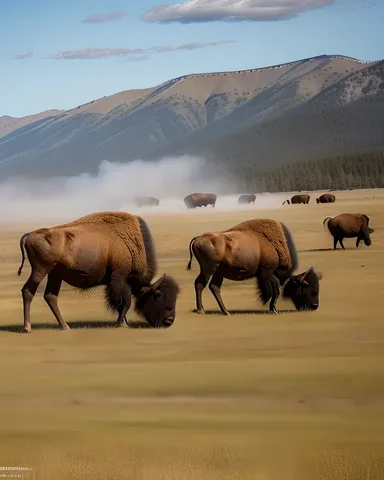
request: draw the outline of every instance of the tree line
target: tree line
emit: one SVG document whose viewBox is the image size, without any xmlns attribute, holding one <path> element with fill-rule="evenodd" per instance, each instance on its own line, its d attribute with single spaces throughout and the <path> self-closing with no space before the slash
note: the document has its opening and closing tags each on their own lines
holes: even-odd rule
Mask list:
<svg viewBox="0 0 384 480">
<path fill-rule="evenodd" d="M 256 162 L 248 162 L 241 164 L 234 162 L 230 165 L 226 164 L 226 168 L 238 190 L 254 192 L 261 192 L 265 191 L 274 192 L 312 190 L 327 190 L 367 188 L 384 188 L 384 149 L 369 149 L 371 150 L 355 151 L 320 159 L 296 162 L 281 165 L 270 168 L 259 168 Z"/>
</svg>

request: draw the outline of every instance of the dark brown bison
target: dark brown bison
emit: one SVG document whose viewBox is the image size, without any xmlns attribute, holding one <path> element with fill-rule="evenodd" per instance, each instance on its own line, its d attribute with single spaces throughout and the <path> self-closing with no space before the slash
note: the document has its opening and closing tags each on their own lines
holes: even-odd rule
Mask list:
<svg viewBox="0 0 384 480">
<path fill-rule="evenodd" d="M 212 207 L 215 207 L 215 205 L 217 198 L 216 194 L 208 193 L 194 193 L 189 195 L 184 198 L 184 202 L 187 208 L 190 209 L 205 206 L 212 205 Z"/>
<path fill-rule="evenodd" d="M 189 246 L 190 258 L 187 269 L 191 268 L 192 258 L 194 254 L 200 266 L 200 272 L 195 280 L 196 308 L 198 313 L 205 313 L 202 302 L 202 292 L 212 276 L 209 287 L 223 314 L 229 315 L 221 297 L 220 289 L 224 278 L 237 281 L 253 278 L 257 279 L 260 300 L 264 305 L 270 301 L 269 308 L 270 312 L 276 313 L 276 303 L 280 293 L 280 286 L 283 286 L 283 296 L 292 300 L 297 310 L 317 310 L 319 303 L 319 284 L 322 274 L 317 274 L 312 267 L 298 275 L 293 275 L 293 271 L 298 267 L 297 252 L 290 233 L 285 225 L 274 220 L 264 219 L 253 219 L 241 223 L 225 231 L 212 233 L 205 233 L 192 239 Z"/>
<path fill-rule="evenodd" d="M 328 194 L 323 194 L 318 198 L 316 198 L 316 203 L 334 203 L 336 199 L 335 195 L 326 193 Z"/>
<path fill-rule="evenodd" d="M 158 206 L 160 202 L 159 199 L 158 199 L 154 197 L 138 197 L 134 200 L 136 200 L 136 204 L 138 207 L 149 206 Z"/>
<path fill-rule="evenodd" d="M 345 249 L 343 243 L 343 238 L 352 238 L 357 237 L 356 244 L 357 248 L 362 239 L 367 247 L 371 245 L 370 233 L 374 233 L 374 229 L 369 228 L 369 217 L 364 214 L 357 214 L 345 213 L 332 218 L 333 217 L 326 217 L 323 222 L 323 226 L 327 222 L 328 229 L 334 238 L 334 249 L 336 249 L 338 241 L 343 249 Z"/>
<path fill-rule="evenodd" d="M 136 311 L 143 315 L 151 327 L 170 327 L 175 320 L 176 301 L 179 288 L 174 279 L 165 274 L 151 285 L 157 270 L 157 262 L 154 244 L 150 231 L 145 221 L 140 217 L 123 212 L 101 212 L 88 215 L 69 223 L 47 228 L 42 228 L 23 235 L 19 241 L 23 259 L 17 275 L 21 273 L 25 258 L 25 248 L 32 270 L 29 278 L 22 288 L 22 294 L 24 310 L 24 332 L 31 333 L 30 306 L 39 284 L 48 275 L 44 298 L 63 331 L 69 329 L 58 308 L 58 297 L 62 281 L 78 289 L 85 290 L 100 286 L 105 286 L 105 298 L 108 307 L 118 313 L 117 326 L 122 326 L 131 305 L 131 295 L 136 298 Z"/>
<path fill-rule="evenodd" d="M 252 203 L 254 204 L 256 199 L 256 195 L 254 194 L 245 194 L 240 196 L 238 200 L 238 204 L 248 204 Z"/>
<path fill-rule="evenodd" d="M 300 194 L 292 196 L 291 200 L 291 204 L 309 204 L 310 200 L 310 195 L 306 194 Z"/>
</svg>

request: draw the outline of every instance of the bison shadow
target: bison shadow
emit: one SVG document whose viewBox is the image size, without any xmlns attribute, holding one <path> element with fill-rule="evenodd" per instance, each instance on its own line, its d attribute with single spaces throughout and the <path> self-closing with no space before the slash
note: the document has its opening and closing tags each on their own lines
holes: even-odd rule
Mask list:
<svg viewBox="0 0 384 480">
<path fill-rule="evenodd" d="M 306 252 L 318 252 L 335 251 L 341 251 L 344 249 L 340 248 L 334 249 L 333 247 L 331 248 L 321 248 L 315 249 L 299 250 L 299 253 Z M 345 250 L 355 250 L 355 248 L 345 248 Z"/>
<path fill-rule="evenodd" d="M 241 310 L 235 309 L 237 310 L 228 310 L 231 315 L 252 315 L 250 314 L 257 315 L 271 315 L 269 311 L 270 310 L 258 310 L 254 309 L 246 310 Z M 221 310 L 206 310 L 205 313 L 207 315 L 211 315 L 226 316 L 219 311 Z M 277 311 L 279 314 L 284 313 L 292 313 L 297 312 L 296 310 L 292 309 L 282 309 Z M 192 313 L 197 313 L 196 309 L 192 309 Z M 204 314 L 200 315 L 204 317 Z"/>
<path fill-rule="evenodd" d="M 92 329 L 111 328 L 116 328 L 116 321 L 76 321 L 74 322 L 67 322 L 71 329 L 71 330 Z M 23 332 L 23 323 L 17 324 L 0 325 L 0 332 L 21 333 Z M 39 330 L 60 330 L 59 325 L 53 322 L 51 323 L 40 323 L 32 324 L 32 331 Z M 135 329 L 150 329 L 149 324 L 143 321 L 129 321 L 129 325 L 124 324 L 122 328 Z"/>
</svg>

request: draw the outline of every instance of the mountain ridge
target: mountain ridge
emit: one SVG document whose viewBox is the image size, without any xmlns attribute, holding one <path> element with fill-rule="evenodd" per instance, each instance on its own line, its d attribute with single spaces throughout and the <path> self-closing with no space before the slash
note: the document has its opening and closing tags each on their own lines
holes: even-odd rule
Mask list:
<svg viewBox="0 0 384 480">
<path fill-rule="evenodd" d="M 320 55 L 290 62 L 252 69 L 182 75 L 153 87 L 124 91 L 100 98 L 25 125 L 0 138 L 0 176 L 23 174 L 32 175 L 67 175 L 88 172 L 96 172 L 102 160 L 127 162 L 138 158 L 146 159 L 182 153 L 186 150 L 197 153 L 205 145 L 221 139 L 251 125 L 260 125 L 274 118 L 292 117 L 292 112 L 300 112 L 300 106 L 306 105 L 316 110 L 324 106 L 311 103 L 316 96 L 336 86 L 351 76 L 352 81 L 346 101 L 338 97 L 336 103 L 345 106 L 369 96 L 373 90 L 368 83 L 364 92 L 357 85 L 369 77 L 373 86 L 379 83 L 381 73 L 373 73 L 372 66 L 381 65 L 381 61 L 365 61 L 341 55 Z M 374 95 L 381 99 L 379 86 Z M 362 77 L 353 77 L 360 72 Z M 322 97 L 326 102 L 330 97 Z"/>
</svg>

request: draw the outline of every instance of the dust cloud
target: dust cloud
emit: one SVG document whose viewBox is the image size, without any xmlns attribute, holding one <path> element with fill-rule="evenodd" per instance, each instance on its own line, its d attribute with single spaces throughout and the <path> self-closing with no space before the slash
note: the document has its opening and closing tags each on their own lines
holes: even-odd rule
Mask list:
<svg viewBox="0 0 384 480">
<path fill-rule="evenodd" d="M 183 200 L 186 195 L 195 192 L 215 192 L 218 196 L 215 209 L 222 210 L 268 208 L 277 208 L 281 203 L 281 195 L 260 194 L 254 205 L 237 205 L 238 194 L 233 194 L 233 187 L 225 176 L 218 178 L 210 171 L 203 158 L 185 156 L 177 158 L 163 159 L 157 162 L 137 160 L 130 163 L 114 163 L 107 161 L 101 162 L 97 175 L 85 174 L 68 177 L 56 177 L 39 179 L 16 177 L 3 181 L 0 185 L 0 223 L 46 221 L 58 222 L 68 221 L 93 212 L 110 210 L 125 211 L 138 214 L 165 214 L 184 213 L 196 214 L 206 211 L 210 211 L 211 207 L 187 211 Z M 160 200 L 160 206 L 137 207 L 135 198 L 152 195 Z"/>
</svg>

